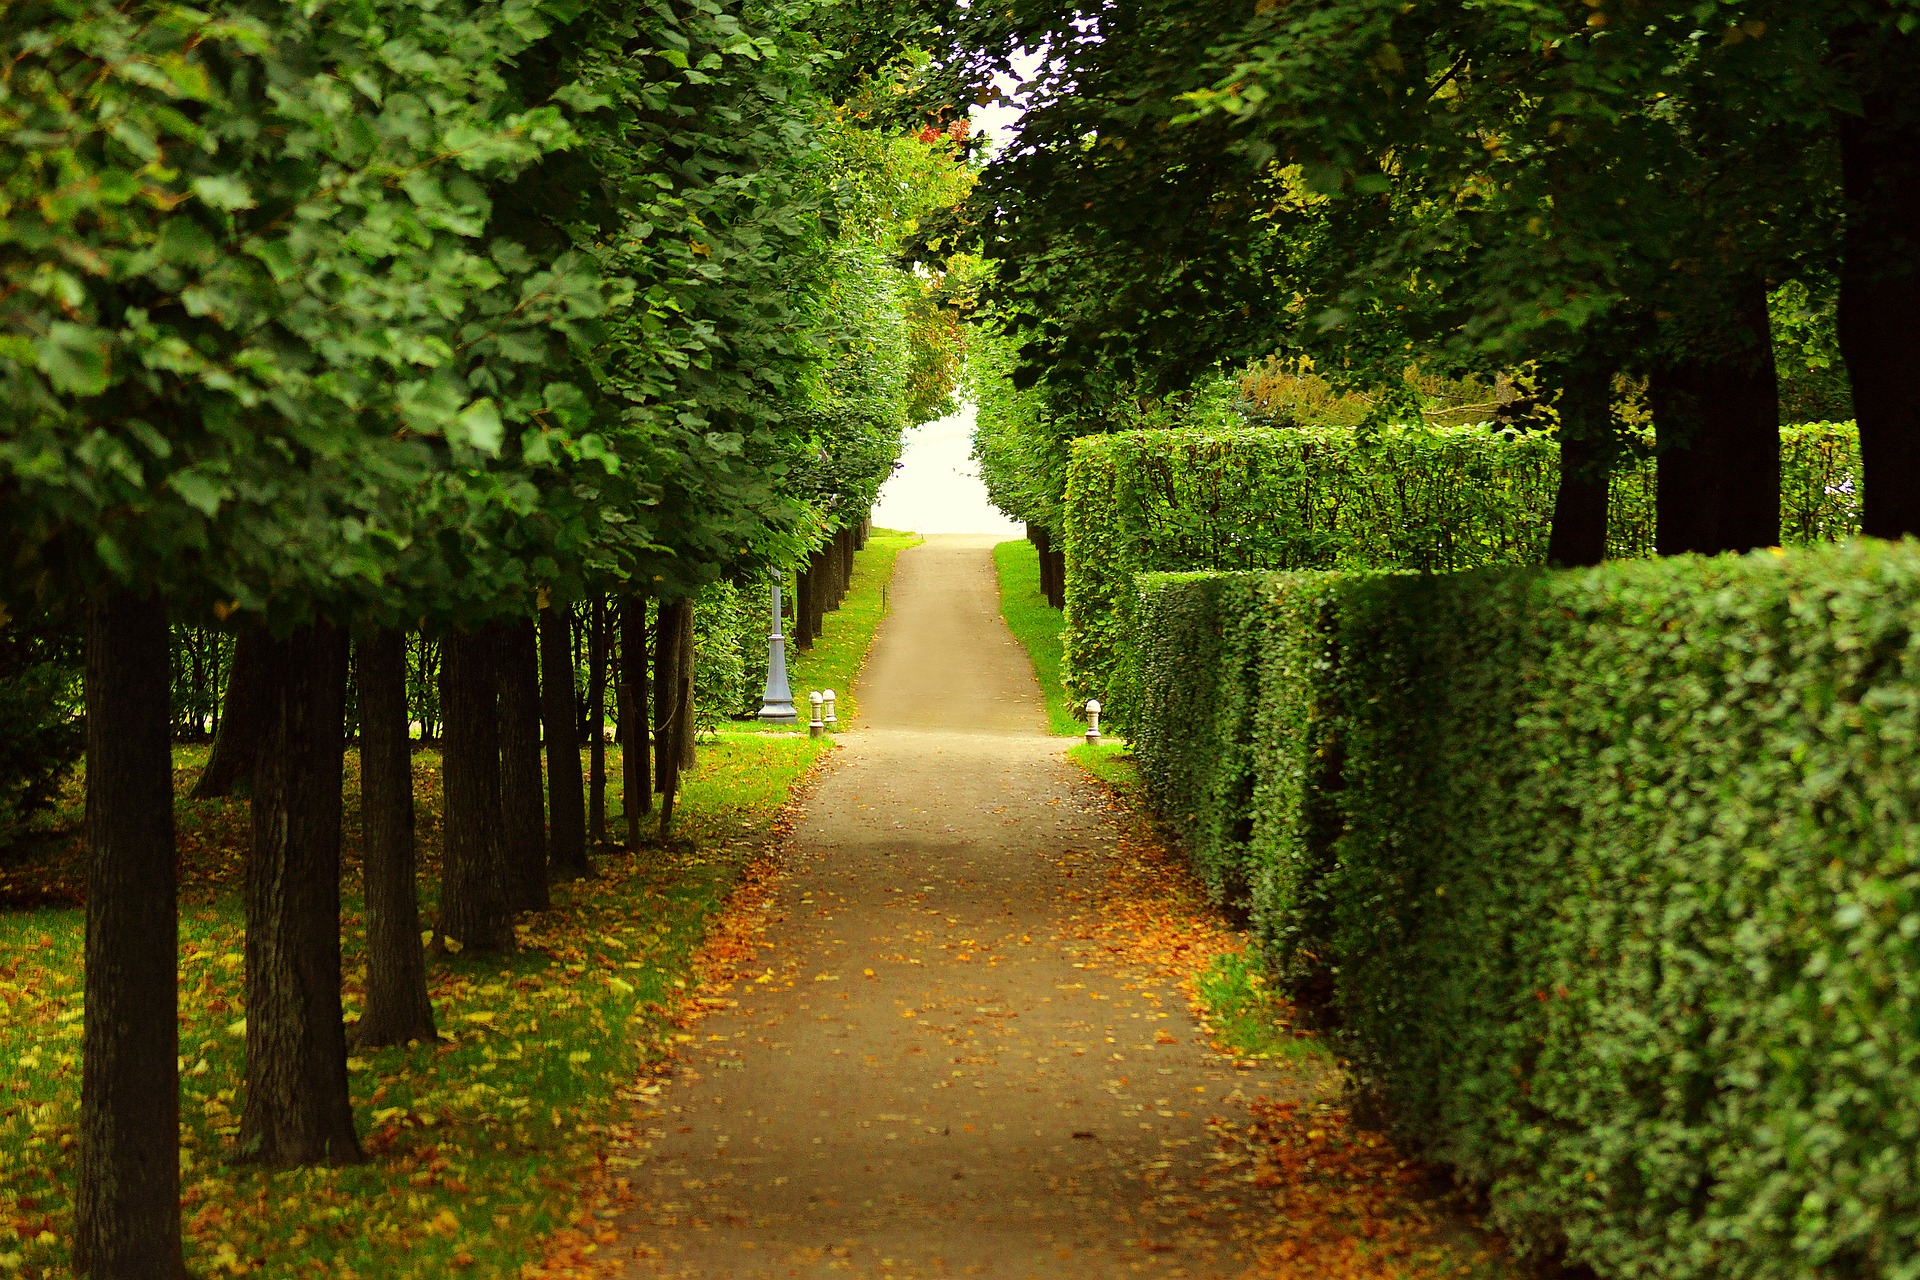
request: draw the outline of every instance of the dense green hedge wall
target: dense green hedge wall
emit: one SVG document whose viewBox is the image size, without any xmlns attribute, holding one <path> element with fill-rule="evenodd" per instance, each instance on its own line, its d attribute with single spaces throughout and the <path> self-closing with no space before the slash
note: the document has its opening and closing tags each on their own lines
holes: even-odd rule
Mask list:
<svg viewBox="0 0 1920 1280">
<path fill-rule="evenodd" d="M 1488 1189 L 1496 1221 L 1525 1245 L 1592 1265 L 1602 1276 L 1759 1280 L 1920 1276 L 1920 759 L 1920 545 L 1861 543 L 1747 557 L 1623 562 L 1588 571 L 1488 570 L 1448 575 L 1272 574 L 1142 580 L 1138 751 L 1156 804 L 1197 834 L 1200 864 L 1216 887 L 1245 883 L 1268 955 L 1326 1011 L 1361 1086 L 1378 1098 L 1396 1131 Z"/>
<path fill-rule="evenodd" d="M 1141 572 L 1199 570 L 1403 568 L 1433 571 L 1543 563 L 1557 478 L 1557 445 L 1549 438 L 1487 429 L 1404 427 L 1363 438 L 1349 431 L 1329 429 L 1207 431 L 1159 430 L 1086 437 L 1074 442 L 1067 494 L 1066 674 L 1071 697 L 1101 697 L 1116 728 L 1132 723 L 1126 689 L 1113 683 L 1132 579 Z M 1846 536 L 1858 528 L 1858 437 L 1850 424 L 1812 424 L 1782 431 L 1782 522 L 1785 541 L 1796 544 Z M 1610 542 L 1617 558 L 1649 555 L 1653 538 L 1653 468 L 1645 459 L 1621 469 L 1613 482 Z"/>
</svg>

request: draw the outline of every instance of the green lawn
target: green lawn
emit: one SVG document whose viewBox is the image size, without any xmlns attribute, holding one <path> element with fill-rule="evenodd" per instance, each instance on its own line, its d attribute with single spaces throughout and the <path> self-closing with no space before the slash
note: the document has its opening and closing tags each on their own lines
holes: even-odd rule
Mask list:
<svg viewBox="0 0 1920 1280">
<path fill-rule="evenodd" d="M 1011 631 L 1025 648 L 1044 694 L 1052 734 L 1082 736 L 1086 727 L 1067 696 L 1062 679 L 1063 613 L 1049 605 L 1040 591 L 1038 553 L 1029 541 L 1019 540 L 998 544 L 993 550 L 1000 585 L 1001 611 Z"/>
<path fill-rule="evenodd" d="M 429 975 L 442 1041 L 370 1053 L 350 1062 L 352 1094 L 370 1161 L 354 1168 L 267 1173 L 232 1163 L 243 1087 L 243 925 L 239 885 L 248 828 L 245 802 L 185 800 L 206 748 L 180 748 L 178 819 L 183 862 L 181 929 L 183 1211 L 189 1262 L 199 1276 L 518 1277 L 563 1227 L 587 1250 L 597 1227 L 581 1191 L 606 1144 L 624 1092 L 647 1089 L 640 1070 L 692 1036 L 680 1026 L 699 981 L 694 959 L 712 920 L 765 840 L 794 787 L 833 744 L 742 724 L 701 745 L 697 770 L 685 780 L 673 849 L 601 850 L 595 881 L 555 888 L 553 909 L 523 923 L 518 951 L 507 958 L 434 960 Z M 79 1073 L 83 917 L 77 909 L 0 912 L 0 1183 L 0 1276 L 65 1274 L 68 1262 Z M 852 592 L 798 672 L 842 692 L 841 718 L 853 711 L 845 696 L 882 613 L 883 586 L 907 535 L 878 535 L 861 555 Z M 344 949 L 348 1019 L 362 999 L 364 940 L 357 876 L 357 785 L 350 753 Z M 426 917 L 430 922 L 441 820 L 438 753 L 422 750 L 415 761 Z M 619 749 L 609 748 L 609 813 L 621 813 Z M 49 875 L 73 875 L 70 852 L 43 865 Z"/>
</svg>

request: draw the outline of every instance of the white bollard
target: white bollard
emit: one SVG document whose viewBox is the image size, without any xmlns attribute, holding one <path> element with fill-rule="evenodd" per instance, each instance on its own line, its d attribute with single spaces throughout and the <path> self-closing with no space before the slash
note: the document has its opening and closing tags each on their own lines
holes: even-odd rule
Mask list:
<svg viewBox="0 0 1920 1280">
<path fill-rule="evenodd" d="M 823 703 L 823 696 L 821 692 L 816 691 L 809 693 L 809 702 L 811 710 L 811 718 L 809 723 L 810 737 L 815 738 L 823 737 L 825 730 L 825 725 L 822 717 Z"/>
<path fill-rule="evenodd" d="M 1102 708 L 1100 702 L 1096 699 L 1090 699 L 1085 705 L 1089 726 L 1085 736 L 1086 743 L 1091 745 L 1099 742 L 1101 737 L 1099 725 L 1099 720 Z"/>
<path fill-rule="evenodd" d="M 828 689 L 823 693 L 824 723 L 829 726 L 837 726 L 838 722 L 835 711 L 836 701 L 836 695 L 834 690 Z"/>
</svg>

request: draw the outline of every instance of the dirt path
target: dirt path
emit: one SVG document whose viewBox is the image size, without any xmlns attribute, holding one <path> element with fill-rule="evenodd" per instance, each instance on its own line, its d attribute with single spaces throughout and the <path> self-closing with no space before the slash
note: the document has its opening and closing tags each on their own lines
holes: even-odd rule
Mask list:
<svg viewBox="0 0 1920 1280">
<path fill-rule="evenodd" d="M 849 734 L 794 833 L 754 976 L 732 992 L 739 1004 L 698 1023 L 699 1037 L 640 1121 L 648 1141 L 629 1154 L 635 1199 L 618 1226 L 631 1277 L 1222 1277 L 1242 1274 L 1250 1225 L 1274 1212 L 1268 1193 L 1216 1176 L 1208 1116 L 1237 1113 L 1243 1095 L 1277 1090 L 1213 1054 L 1173 982 L 1119 963 L 1084 935 L 1091 888 L 1085 855 L 1117 838 L 1093 787 L 1048 736 L 1027 659 L 1001 623 L 989 540 L 940 537 L 900 556 L 888 618 L 860 685 L 863 725 Z"/>
</svg>

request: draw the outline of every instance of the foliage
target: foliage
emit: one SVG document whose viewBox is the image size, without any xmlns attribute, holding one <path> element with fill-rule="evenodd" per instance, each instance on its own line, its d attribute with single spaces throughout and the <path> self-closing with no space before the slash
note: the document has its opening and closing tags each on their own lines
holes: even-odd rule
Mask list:
<svg viewBox="0 0 1920 1280">
<path fill-rule="evenodd" d="M 1026 651 L 1044 700 L 1050 731 L 1056 735 L 1078 735 L 1084 730 L 1076 708 L 1068 702 L 1061 678 L 1063 613 L 1051 607 L 1040 592 L 1038 555 L 1031 542 L 1011 541 L 998 544 L 993 550 L 999 582 L 1000 610 L 1009 630 Z"/>
<path fill-rule="evenodd" d="M 1490 1191 L 1494 1221 L 1525 1245 L 1613 1275 L 1786 1277 L 1833 1271 L 1906 1275 L 1919 1197 L 1898 1160 L 1915 1140 L 1916 1011 L 1914 788 L 1920 730 L 1913 625 L 1920 556 L 1911 546 L 1859 542 L 1801 551 L 1622 563 L 1567 574 L 1499 569 L 1444 575 L 1257 574 L 1148 580 L 1142 587 L 1140 759 L 1162 811 L 1223 814 L 1243 795 L 1252 821 L 1204 855 L 1211 880 L 1238 858 L 1270 960 L 1307 1000 L 1328 1010 L 1359 1079 L 1403 1137 Z M 1253 718 L 1207 711 L 1259 698 Z M 1192 647 L 1210 632 L 1220 640 L 1201 668 Z"/>
<path fill-rule="evenodd" d="M 1125 728 L 1132 709 L 1126 688 L 1114 683 L 1120 637 L 1129 631 L 1130 579 L 1142 572 L 1206 569 L 1397 567 L 1430 571 L 1543 562 L 1557 479 L 1557 451 L 1551 437 L 1486 429 L 1405 427 L 1362 436 L 1346 430 L 1169 431 L 1124 434 L 1084 440 L 1075 447 L 1065 533 L 1068 558 L 1066 668 L 1073 698 L 1102 697 Z M 1783 431 L 1782 530 L 1795 543 L 1847 536 L 1858 528 L 1858 441 L 1847 425 L 1814 424 Z M 1653 549 L 1653 465 L 1645 460 L 1613 474 L 1609 539 L 1615 556 L 1646 555 Z"/>
<path fill-rule="evenodd" d="M 36 627 L 0 620 L 0 855 L 25 832 L 30 821 L 53 805 L 62 783 L 80 757 L 85 742 L 81 720 L 81 657 L 77 641 L 68 627 L 44 620 Z"/>
</svg>

